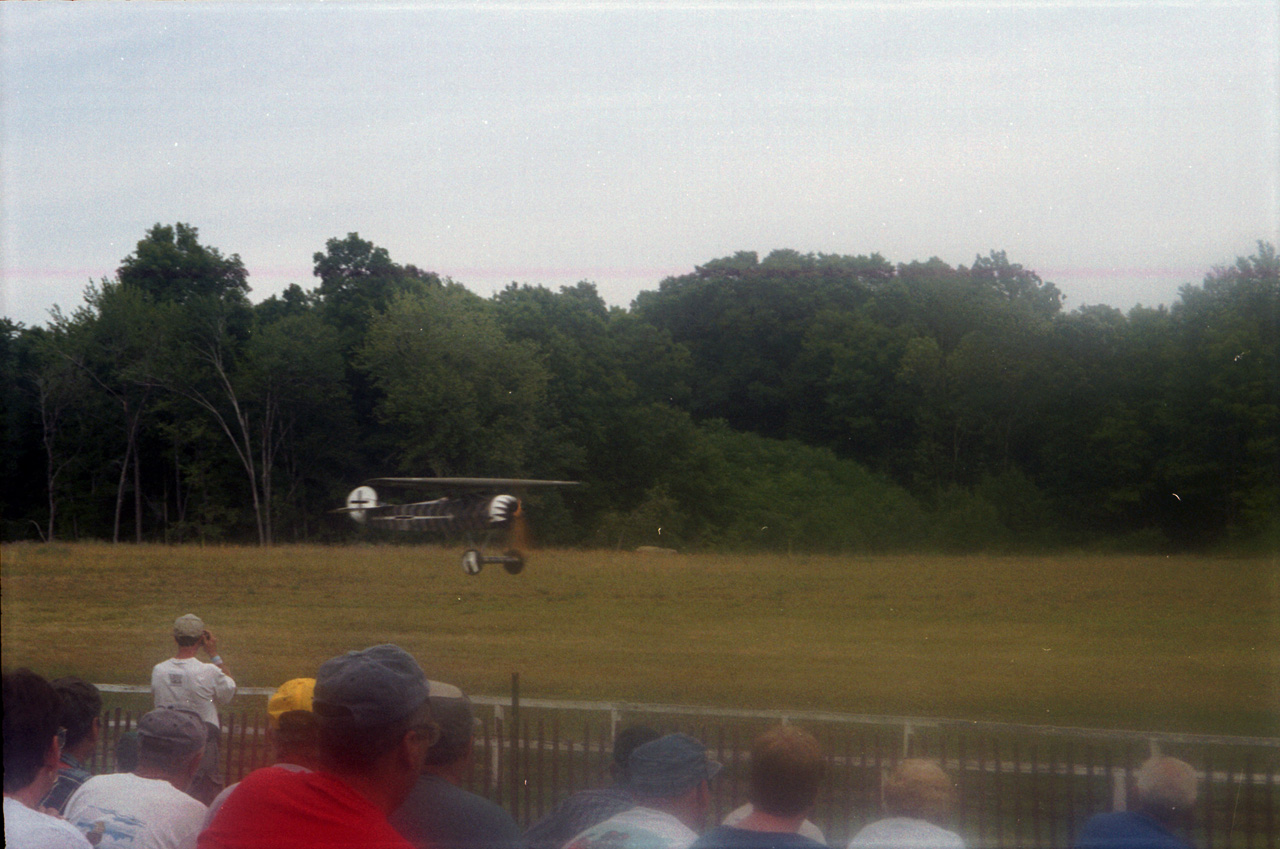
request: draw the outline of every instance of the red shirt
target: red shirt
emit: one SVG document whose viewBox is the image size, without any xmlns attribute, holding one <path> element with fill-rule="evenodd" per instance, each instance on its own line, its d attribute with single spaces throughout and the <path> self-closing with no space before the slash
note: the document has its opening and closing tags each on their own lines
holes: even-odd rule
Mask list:
<svg viewBox="0 0 1280 849">
<path fill-rule="evenodd" d="M 322 772 L 301 773 L 270 767 L 251 772 L 227 799 L 207 829 L 199 835 L 198 849 L 311 849 L 316 846 L 331 849 L 413 849 L 412 845 L 392 828 L 383 812 L 339 779 Z"/>
</svg>

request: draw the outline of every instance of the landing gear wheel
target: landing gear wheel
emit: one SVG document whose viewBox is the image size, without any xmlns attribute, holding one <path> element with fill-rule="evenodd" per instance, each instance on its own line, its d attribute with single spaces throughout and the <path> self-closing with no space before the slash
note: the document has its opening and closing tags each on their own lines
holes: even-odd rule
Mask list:
<svg viewBox="0 0 1280 849">
<path fill-rule="evenodd" d="M 524 561 L 520 552 L 515 550 L 510 550 L 504 553 L 504 558 L 503 567 L 508 573 L 513 575 L 518 574 L 524 569 Z"/>
<path fill-rule="evenodd" d="M 483 566 L 483 562 L 479 551 L 475 549 L 467 549 L 462 556 L 462 566 L 465 573 L 472 576 L 478 575 L 481 571 Z"/>
</svg>

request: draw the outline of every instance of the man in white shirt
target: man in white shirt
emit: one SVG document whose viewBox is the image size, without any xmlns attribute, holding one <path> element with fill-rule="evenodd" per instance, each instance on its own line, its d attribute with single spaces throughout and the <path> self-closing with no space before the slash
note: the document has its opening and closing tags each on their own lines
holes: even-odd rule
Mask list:
<svg viewBox="0 0 1280 849">
<path fill-rule="evenodd" d="M 207 737 L 204 758 L 190 790 L 193 796 L 207 803 L 221 790 L 222 783 L 218 776 L 220 724 L 217 706 L 229 704 L 236 692 L 236 685 L 229 673 L 229 668 L 218 652 L 216 639 L 197 615 L 187 613 L 174 621 L 173 636 L 178 647 L 175 656 L 156 665 L 152 670 L 151 685 L 155 707 L 180 707 L 195 711 L 206 725 Z M 200 661 L 197 656 L 202 649 L 208 654 L 209 662 Z"/>
<path fill-rule="evenodd" d="M 102 775 L 89 779 L 67 800 L 66 819 L 83 832 L 100 834 L 98 849 L 194 849 L 207 806 L 185 793 L 200 763 L 206 736 L 204 725 L 197 715 L 184 709 L 158 708 L 139 719 L 139 762 L 134 772 Z"/>
<path fill-rule="evenodd" d="M 4 842 L 7 849 L 89 849 L 90 844 L 84 835 L 67 822 L 39 811 L 39 802 L 52 787 L 58 775 L 61 753 L 59 718 L 62 701 L 52 685 L 30 670 L 24 668 L 3 674 L 3 797 Z"/>
<path fill-rule="evenodd" d="M 886 777 L 883 787 L 883 803 L 887 818 L 866 825 L 851 839 L 847 849 L 966 849 L 961 836 L 943 827 L 951 822 L 956 803 L 956 791 L 954 783 L 937 762 L 925 759 L 907 759 L 900 762 Z"/>
<path fill-rule="evenodd" d="M 707 758 L 705 746 L 686 734 L 674 733 L 637 747 L 628 758 L 629 786 L 637 801 L 637 805 L 586 830 L 568 842 L 566 849 L 688 849 L 698 837 L 699 830 L 704 827 L 710 804 L 709 781 L 721 770 L 721 764 Z"/>
</svg>

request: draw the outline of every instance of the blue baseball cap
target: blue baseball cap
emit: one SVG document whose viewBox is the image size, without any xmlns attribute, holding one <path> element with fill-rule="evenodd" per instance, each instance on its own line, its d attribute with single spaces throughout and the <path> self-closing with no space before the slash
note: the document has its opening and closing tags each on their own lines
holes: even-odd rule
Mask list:
<svg viewBox="0 0 1280 849">
<path fill-rule="evenodd" d="M 430 692 L 429 683 L 423 671 L 411 655 L 395 645 L 383 644 L 360 651 L 353 651 L 326 661 L 317 672 L 313 697 L 313 712 L 325 723 L 331 722 L 356 728 L 378 728 L 408 718 L 426 702 Z"/>
<path fill-rule="evenodd" d="M 140 738 L 152 741 L 156 745 L 177 752 L 195 752 L 205 746 L 208 735 L 208 730 L 198 714 L 186 708 L 170 706 L 162 706 L 147 713 L 138 720 L 137 729 Z"/>
<path fill-rule="evenodd" d="M 642 797 L 659 798 L 679 796 L 703 781 L 713 779 L 720 771 L 723 765 L 707 757 L 706 747 L 693 737 L 682 733 L 673 733 L 644 744 L 634 749 L 628 758 L 629 790 Z"/>
</svg>

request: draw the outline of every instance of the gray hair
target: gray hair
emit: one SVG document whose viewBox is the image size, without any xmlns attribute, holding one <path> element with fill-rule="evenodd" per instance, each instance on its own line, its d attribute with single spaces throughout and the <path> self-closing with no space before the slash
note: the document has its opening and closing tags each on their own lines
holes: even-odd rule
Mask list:
<svg viewBox="0 0 1280 849">
<path fill-rule="evenodd" d="M 180 773 L 193 757 L 199 757 L 204 749 L 203 745 L 193 747 L 174 744 L 166 741 L 140 736 L 138 739 L 137 768 L 148 767 L 160 770 L 166 773 Z"/>
<path fill-rule="evenodd" d="M 1186 762 L 1173 757 L 1155 756 L 1143 763 L 1136 773 L 1136 786 L 1139 802 L 1145 808 L 1170 813 L 1193 806 L 1197 797 L 1197 781 L 1195 769 Z"/>
<path fill-rule="evenodd" d="M 956 791 L 954 783 L 937 762 L 925 759 L 914 758 L 901 761 L 885 778 L 883 786 L 884 807 L 890 815 L 918 818 L 937 824 L 945 822 L 952 812 L 956 801 Z"/>
</svg>

